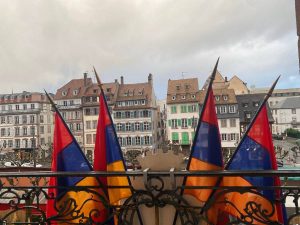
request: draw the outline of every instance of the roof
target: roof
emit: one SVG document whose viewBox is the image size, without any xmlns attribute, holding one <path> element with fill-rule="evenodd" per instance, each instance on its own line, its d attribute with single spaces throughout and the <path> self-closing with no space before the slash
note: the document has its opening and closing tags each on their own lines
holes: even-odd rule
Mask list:
<svg viewBox="0 0 300 225">
<path fill-rule="evenodd" d="M 290 93 L 295 92 L 299 93 L 300 92 L 300 88 L 289 88 L 287 89 L 274 89 L 273 94 L 282 93 Z M 250 90 L 250 93 L 267 93 L 269 90 L 269 88 L 254 88 Z"/>
<path fill-rule="evenodd" d="M 277 109 L 285 109 L 300 108 L 300 97 L 290 97 L 288 98 L 287 98 L 279 102 L 272 107 L 272 108 Z"/>
<path fill-rule="evenodd" d="M 230 85 L 227 82 L 227 78 L 224 78 L 221 73 L 217 70 L 216 73 L 215 78 L 213 82 L 213 88 L 216 89 L 222 88 L 226 88 Z M 206 89 L 208 87 L 210 80 L 210 75 L 206 80 L 204 85 L 203 85 L 202 89 Z"/>
<path fill-rule="evenodd" d="M 20 93 L 6 94 L 1 94 L 0 97 L 0 104 L 18 103 L 45 102 L 49 102 L 47 97 L 46 97 L 45 93 L 37 92 L 29 92 L 25 91 Z M 50 96 L 53 96 L 53 94 L 49 93 Z"/>
<path fill-rule="evenodd" d="M 218 100 L 215 98 L 215 104 L 218 105 L 233 104 L 237 104 L 237 101 L 235 93 L 233 89 L 213 89 L 214 95 L 215 97 L 218 96 L 219 96 L 219 100 Z M 203 103 L 205 98 L 206 92 L 206 90 L 202 90 L 201 92 L 200 90 L 200 103 Z M 224 98 L 224 96 L 227 96 L 227 98 Z M 226 99 L 228 100 L 225 100 Z"/>
<path fill-rule="evenodd" d="M 111 83 L 103 83 L 102 86 L 104 93 L 108 98 L 107 97 L 107 101 L 111 103 L 116 101 L 117 97 L 117 95 L 119 84 L 118 82 L 113 82 Z M 84 95 L 85 96 L 99 96 L 100 92 L 100 88 L 99 88 L 98 84 L 92 83 L 94 84 L 92 84 L 86 88 Z"/>
<path fill-rule="evenodd" d="M 200 98 L 199 87 L 198 82 L 198 78 L 186 78 L 188 79 L 183 79 L 173 80 L 169 79 L 168 81 L 167 100 L 166 99 L 167 104 L 183 103 L 192 102 L 199 102 Z"/>
<path fill-rule="evenodd" d="M 117 97 L 117 101 L 121 101 L 140 100 L 146 100 L 146 101 L 145 105 L 139 106 L 129 106 L 129 108 L 145 108 L 152 107 L 155 102 L 156 101 L 153 102 L 152 96 L 154 96 L 152 82 L 148 82 L 144 83 L 126 84 L 120 84 L 119 87 Z M 117 105 L 116 104 L 116 108 L 120 108 L 124 109 L 127 107 L 121 107 Z"/>
<path fill-rule="evenodd" d="M 54 95 L 54 100 L 71 99 L 77 99 L 82 97 L 86 91 L 86 88 L 92 85 L 92 79 L 90 78 L 85 78 L 81 79 L 74 79 L 70 81 L 66 84 L 57 90 L 55 96 Z"/>
<path fill-rule="evenodd" d="M 239 114 L 240 118 L 240 122 L 250 122 L 252 118 L 255 114 L 258 109 L 264 98 L 265 94 L 244 94 L 242 95 L 237 95 L 236 98 L 237 98 Z M 268 102 L 267 103 L 268 118 L 270 122 L 274 122 L 274 121 Z M 250 112 L 251 114 L 251 119 L 246 121 L 245 118 L 245 114 L 246 112 Z"/>
</svg>

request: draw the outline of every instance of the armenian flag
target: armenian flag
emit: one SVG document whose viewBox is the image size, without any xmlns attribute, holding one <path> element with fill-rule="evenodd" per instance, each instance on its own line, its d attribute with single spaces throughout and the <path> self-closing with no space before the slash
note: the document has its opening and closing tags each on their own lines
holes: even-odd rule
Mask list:
<svg viewBox="0 0 300 225">
<path fill-rule="evenodd" d="M 106 222 L 107 210 L 104 204 L 108 202 L 105 195 L 101 188 L 101 184 L 95 177 L 71 177 L 65 176 L 63 177 L 51 177 L 50 179 L 48 193 L 52 198 L 48 200 L 46 211 L 47 217 L 51 224 L 64 224 L 84 222 L 89 222 L 93 224 L 97 222 Z M 53 154 L 51 171 L 56 172 L 88 172 L 93 170 L 77 142 L 64 121 L 61 115 L 56 108 L 50 96 L 46 93 L 55 110 L 55 122 L 54 137 Z"/>
<path fill-rule="evenodd" d="M 121 151 L 121 150 L 108 109 L 105 97 L 101 87 L 101 93 L 99 99 L 99 115 L 97 129 L 95 146 L 94 153 L 94 171 L 125 171 L 125 165 Z M 111 204 L 117 204 L 120 199 L 128 198 L 131 194 L 131 190 L 128 188 L 122 188 L 119 186 L 125 186 L 129 187 L 130 183 L 128 177 L 103 177 L 99 178 L 104 185 L 120 187 L 121 188 L 108 188 L 108 194 L 109 200 Z"/>
<path fill-rule="evenodd" d="M 211 79 L 207 89 L 207 91 L 197 128 L 193 143 L 189 161 L 187 166 L 187 170 L 203 170 L 207 171 L 212 170 L 223 170 L 223 162 L 221 148 L 220 136 L 215 108 L 214 96 L 212 88 L 212 84 L 217 71 L 217 68 L 219 59 L 218 59 L 210 79 Z M 214 186 L 217 181 L 217 177 L 188 177 L 186 180 L 186 186 Z M 192 195 L 202 202 L 206 202 L 209 197 L 211 193 L 211 190 L 205 189 L 186 189 L 183 193 Z"/>
<path fill-rule="evenodd" d="M 228 163 L 226 167 L 227 170 L 277 170 L 277 165 L 268 118 L 266 102 L 278 80 L 277 79 L 258 111 L 231 159 Z M 252 224 L 265 224 L 268 220 L 285 224 L 285 206 L 274 201 L 280 198 L 281 194 L 280 190 L 269 190 L 257 191 L 257 195 L 254 191 L 244 193 L 232 192 L 226 194 L 225 197 L 230 204 L 226 204 L 223 210 L 229 213 L 242 222 L 244 218 L 253 219 Z M 223 186 L 241 186 L 243 187 L 250 186 L 266 187 L 281 186 L 279 177 L 245 177 L 224 177 L 222 183 Z M 256 206 L 253 205 L 254 202 Z"/>
</svg>

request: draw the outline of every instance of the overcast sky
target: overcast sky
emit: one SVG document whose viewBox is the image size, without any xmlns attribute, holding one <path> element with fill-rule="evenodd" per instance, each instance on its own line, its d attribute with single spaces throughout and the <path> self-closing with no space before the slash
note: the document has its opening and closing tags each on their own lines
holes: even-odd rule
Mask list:
<svg viewBox="0 0 300 225">
<path fill-rule="evenodd" d="M 86 71 L 91 73 L 93 64 L 101 75 L 103 81 L 110 82 L 123 75 L 126 82 L 145 82 L 149 73 L 153 73 L 156 96 L 161 99 L 165 97 L 168 79 L 176 79 L 192 77 L 198 77 L 201 86 L 210 73 L 218 56 L 220 56 L 219 70 L 225 76 L 231 77 L 236 74 L 251 86 L 262 87 L 269 87 L 278 74 L 283 74 L 277 87 L 282 88 L 300 87 L 300 77 L 298 69 L 297 43 L 294 0 L 184 0 L 179 1 L 163 0 L 114 0 L 105 1 L 53 0 L 18 0 L 0 0 L 0 93 L 27 91 L 42 91 L 44 88 L 52 92 L 73 78 L 81 78 Z"/>
</svg>

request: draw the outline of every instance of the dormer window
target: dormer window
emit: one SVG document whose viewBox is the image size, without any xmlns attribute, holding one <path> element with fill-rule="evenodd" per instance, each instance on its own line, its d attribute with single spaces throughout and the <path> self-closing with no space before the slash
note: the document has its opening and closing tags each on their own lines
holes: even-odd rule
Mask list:
<svg viewBox="0 0 300 225">
<path fill-rule="evenodd" d="M 175 100 L 176 98 L 176 96 L 172 96 L 172 100 Z"/>
<path fill-rule="evenodd" d="M 220 96 L 216 95 L 215 98 L 216 101 L 219 101 L 220 100 Z"/>
<path fill-rule="evenodd" d="M 180 89 L 180 85 L 176 85 L 176 90 L 179 91 Z"/>
<path fill-rule="evenodd" d="M 66 90 L 65 92 L 64 90 L 62 93 L 62 96 L 66 96 L 67 94 Z M 27 94 L 26 97 L 27 99 Z"/>
<path fill-rule="evenodd" d="M 188 90 L 190 86 L 191 85 L 186 84 L 188 85 L 185 85 L 185 89 Z"/>
<path fill-rule="evenodd" d="M 138 91 L 138 95 L 142 95 L 144 93 L 141 91 L 142 90 Z"/>
<path fill-rule="evenodd" d="M 184 95 L 182 95 L 181 98 L 184 99 L 187 97 Z"/>
<path fill-rule="evenodd" d="M 125 91 L 124 96 L 128 96 L 128 93 L 126 92 Z"/>
<path fill-rule="evenodd" d="M 195 95 L 191 95 L 191 98 L 194 99 L 195 99 Z"/>
<path fill-rule="evenodd" d="M 111 92 L 111 88 L 107 88 L 106 90 L 107 92 Z"/>
<path fill-rule="evenodd" d="M 228 99 L 228 95 L 224 95 L 223 98 L 224 101 L 227 101 Z"/>
<path fill-rule="evenodd" d="M 76 90 L 73 90 L 73 95 L 78 95 L 79 92 L 78 89 L 74 89 Z"/>
<path fill-rule="evenodd" d="M 93 89 L 93 93 L 97 93 L 97 89 Z"/>
</svg>

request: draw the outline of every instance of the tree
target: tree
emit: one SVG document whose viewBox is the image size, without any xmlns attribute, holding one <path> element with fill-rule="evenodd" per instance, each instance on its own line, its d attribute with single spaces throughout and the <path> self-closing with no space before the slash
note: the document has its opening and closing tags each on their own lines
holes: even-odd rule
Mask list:
<svg viewBox="0 0 300 225">
<path fill-rule="evenodd" d="M 299 138 L 300 138 L 300 131 L 297 130 L 292 128 L 289 128 L 285 130 L 285 132 L 288 137 Z"/>
</svg>

